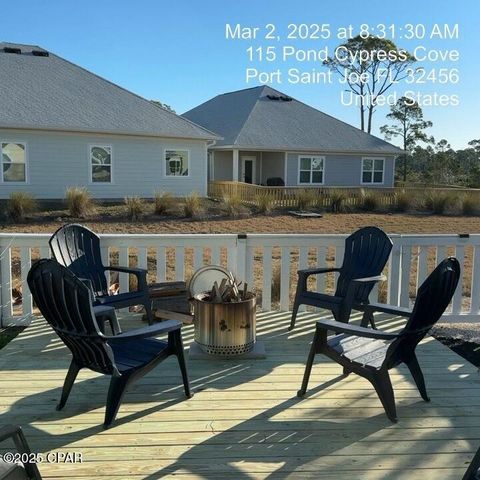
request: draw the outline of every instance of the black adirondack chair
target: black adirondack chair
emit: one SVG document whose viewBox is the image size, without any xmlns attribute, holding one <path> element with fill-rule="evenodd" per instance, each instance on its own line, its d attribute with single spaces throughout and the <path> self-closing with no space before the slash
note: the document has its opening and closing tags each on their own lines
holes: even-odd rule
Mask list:
<svg viewBox="0 0 480 480">
<path fill-rule="evenodd" d="M 148 322 L 152 323 L 152 313 L 151 300 L 148 293 L 147 278 L 147 271 L 143 269 L 118 266 L 104 266 L 102 262 L 99 237 L 89 229 L 79 224 L 70 224 L 62 227 L 53 234 L 49 241 L 51 251 L 58 262 L 72 271 L 76 276 L 89 282 L 95 297 L 95 305 L 113 306 L 118 309 L 136 305 L 144 305 Z M 106 271 L 122 272 L 136 275 L 138 284 L 137 291 L 121 293 L 110 296 L 105 274 Z"/>
<path fill-rule="evenodd" d="M 22 464 L 7 462 L 0 456 L 0 480 L 42 480 L 42 478 L 35 462 L 22 462 Z M 14 425 L 8 425 L 0 428 L 0 443 L 10 438 L 14 441 L 17 452 L 21 454 L 24 458 L 29 459 L 32 452 L 20 426 Z"/>
<path fill-rule="evenodd" d="M 372 226 L 359 229 L 345 240 L 345 251 L 342 266 L 338 268 L 313 268 L 298 271 L 298 281 L 289 331 L 294 328 L 297 314 L 300 305 L 308 305 L 331 310 L 336 321 L 348 322 L 352 309 L 363 310 L 365 305 L 369 303 L 369 295 L 376 283 L 384 278 L 381 274 L 388 260 L 392 247 L 391 239 L 380 229 Z M 339 272 L 335 295 L 330 295 L 308 290 L 307 285 L 308 278 L 312 275 L 325 274 L 331 272 Z M 375 327 L 373 316 L 368 313 L 364 317 L 365 322 L 369 322 Z"/>
<path fill-rule="evenodd" d="M 468 467 L 463 477 L 462 476 L 462 480 L 480 480 L 480 448 L 479 448 L 476 453 Z"/>
<path fill-rule="evenodd" d="M 180 366 L 186 397 L 192 397 L 190 389 L 181 336 L 181 323 L 174 320 L 165 321 L 156 325 L 128 331 L 114 336 L 106 336 L 100 330 L 95 318 L 92 302 L 92 291 L 77 277 L 70 271 L 52 259 L 43 259 L 33 265 L 28 275 L 27 280 L 34 300 L 42 314 L 72 353 L 72 360 L 65 381 L 60 401 L 56 409 L 63 409 L 79 370 L 85 368 L 111 376 L 107 400 L 104 427 L 108 428 L 114 420 L 127 387 L 136 379 L 146 374 L 159 363 L 171 355 L 176 355 Z M 151 338 L 168 332 L 168 342 Z"/>
<path fill-rule="evenodd" d="M 355 373 L 369 380 L 374 387 L 390 420 L 396 422 L 397 418 L 394 394 L 388 371 L 402 363 L 407 365 L 423 399 L 429 401 L 422 372 L 415 354 L 415 348 L 441 316 L 450 302 L 458 283 L 461 268 L 456 258 L 448 258 L 440 263 L 419 288 L 415 304 L 404 329 L 398 334 L 389 333 L 369 328 L 328 320 L 317 321 L 315 334 L 308 358 L 302 385 L 298 393 L 299 398 L 305 394 L 315 355 L 321 353 L 343 366 L 345 374 Z M 336 335 L 327 338 L 327 330 L 336 332 Z M 385 310 L 394 313 L 394 308 L 390 307 Z M 405 310 L 400 310 L 398 315 L 403 315 Z"/>
</svg>

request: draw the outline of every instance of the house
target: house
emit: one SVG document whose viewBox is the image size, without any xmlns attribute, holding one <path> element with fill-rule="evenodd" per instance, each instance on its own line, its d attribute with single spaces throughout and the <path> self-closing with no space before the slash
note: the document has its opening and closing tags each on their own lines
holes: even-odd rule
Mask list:
<svg viewBox="0 0 480 480">
<path fill-rule="evenodd" d="M 207 145 L 220 137 L 186 119 L 163 109 L 145 99 L 37 46 L 6 43 L 0 43 L 0 177 L 0 198 L 6 198 L 14 191 L 27 191 L 42 199 L 58 199 L 64 197 L 66 187 L 73 185 L 85 185 L 95 198 L 119 199 L 129 195 L 151 197 L 155 190 L 167 190 L 180 197 L 194 191 L 206 196 L 207 186 Z"/>
<path fill-rule="evenodd" d="M 184 117 L 208 129 L 219 133 L 223 138 L 210 147 L 209 180 L 226 181 L 239 181 L 256 184 L 262 184 L 296 186 L 393 187 L 395 157 L 404 152 L 387 142 L 323 113 L 268 86 L 260 86 L 219 95 L 183 114 Z"/>
</svg>

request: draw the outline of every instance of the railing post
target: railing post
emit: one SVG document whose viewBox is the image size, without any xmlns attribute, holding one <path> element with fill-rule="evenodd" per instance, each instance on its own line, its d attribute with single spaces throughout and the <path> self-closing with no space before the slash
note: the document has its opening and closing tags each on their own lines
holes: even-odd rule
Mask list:
<svg viewBox="0 0 480 480">
<path fill-rule="evenodd" d="M 400 238 L 393 238 L 393 246 L 391 254 L 391 259 L 389 264 L 388 275 L 388 288 L 387 303 L 392 305 L 399 306 L 400 283 L 401 273 L 401 268 L 402 246 L 400 242 Z"/>
<path fill-rule="evenodd" d="M 236 270 L 235 275 L 237 280 L 244 282 L 246 281 L 247 263 L 247 234 L 237 234 L 236 251 L 236 261 L 235 265 Z"/>
<path fill-rule="evenodd" d="M 12 288 L 11 259 L 11 249 L 10 245 L 5 246 L 0 244 L 0 286 L 1 284 L 0 296 L 1 306 L 0 304 L 1 326 L 6 326 L 6 322 L 11 321 L 13 315 L 12 294 L 11 290 Z"/>
</svg>

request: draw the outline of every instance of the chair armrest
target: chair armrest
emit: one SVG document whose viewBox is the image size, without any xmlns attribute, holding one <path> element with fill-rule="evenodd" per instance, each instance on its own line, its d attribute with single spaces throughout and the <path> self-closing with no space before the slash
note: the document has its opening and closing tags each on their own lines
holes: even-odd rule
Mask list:
<svg viewBox="0 0 480 480">
<path fill-rule="evenodd" d="M 380 339 L 391 340 L 397 338 L 399 334 L 390 333 L 381 331 L 374 329 L 359 326 L 336 321 L 334 320 L 328 320 L 320 320 L 316 322 L 317 328 L 321 328 L 325 330 L 331 330 L 337 333 L 343 333 L 350 334 L 356 336 L 369 338 L 376 339 Z"/>
<path fill-rule="evenodd" d="M 351 281 L 354 282 L 360 283 L 364 283 L 377 282 L 384 281 L 388 278 L 384 275 L 376 275 L 378 276 L 373 276 L 369 277 L 352 279 Z"/>
<path fill-rule="evenodd" d="M 148 273 L 146 269 L 132 267 L 112 266 L 107 266 L 103 268 L 105 269 L 103 270 L 116 271 L 123 273 L 131 273 L 136 275 L 140 275 Z"/>
<path fill-rule="evenodd" d="M 132 330 L 113 336 L 106 336 L 109 342 L 118 342 L 129 341 L 135 339 L 148 338 L 157 336 L 161 334 L 168 333 L 177 330 L 181 330 L 182 323 L 178 321 L 174 320 L 167 320 L 154 325 L 137 329 Z"/>
<path fill-rule="evenodd" d="M 368 311 L 375 312 L 385 313 L 404 317 L 409 318 L 412 313 L 411 309 L 403 307 L 393 306 L 385 304 L 375 303 L 371 303 L 364 306 L 364 309 Z"/>
<path fill-rule="evenodd" d="M 305 269 L 299 270 L 297 271 L 298 275 L 310 276 L 310 275 L 327 273 L 332 272 L 339 272 L 341 268 L 311 268 L 309 269 Z"/>
<path fill-rule="evenodd" d="M 118 266 L 105 266 L 104 270 L 133 274 L 137 277 L 138 283 L 138 291 L 148 291 L 147 280 L 147 270 L 140 268 L 134 268 Z"/>
</svg>

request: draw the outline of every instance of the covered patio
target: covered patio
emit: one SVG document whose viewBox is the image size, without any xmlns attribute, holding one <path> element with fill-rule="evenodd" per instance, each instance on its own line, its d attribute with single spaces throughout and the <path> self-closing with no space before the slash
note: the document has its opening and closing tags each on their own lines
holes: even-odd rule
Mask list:
<svg viewBox="0 0 480 480">
<path fill-rule="evenodd" d="M 22 424 L 34 452 L 82 452 L 82 464 L 40 464 L 43 478 L 155 479 L 175 475 L 181 478 L 293 478 L 417 479 L 434 478 L 459 480 L 477 449 L 480 429 L 477 412 L 480 405 L 480 383 L 477 369 L 429 336 L 417 349 L 431 398 L 430 404 L 423 402 L 406 368 L 393 369 L 392 374 L 400 421 L 393 425 L 385 415 L 379 400 L 369 383 L 354 375 L 342 379 L 342 367 L 318 355 L 312 374 L 309 394 L 302 400 L 296 398 L 317 314 L 305 313 L 298 317 L 296 330 L 287 333 L 290 315 L 284 312 L 265 312 L 258 315 L 258 336 L 266 344 L 267 358 L 262 360 L 189 360 L 189 370 L 195 397 L 185 401 L 180 384 L 180 374 L 171 359 L 148 374 L 128 392 L 114 426 L 106 431 L 102 427 L 108 379 L 83 369 L 62 412 L 55 410 L 70 357 L 64 345 L 42 319 L 38 318 L 3 350 L 0 359 L 2 374 L 1 407 L 3 424 L 14 423 Z M 378 317 L 377 324 L 380 329 L 394 330 L 403 325 L 403 319 Z M 137 328 L 142 322 L 137 314 L 120 317 L 123 328 Z M 193 327 L 185 326 L 182 334 L 187 349 L 193 339 Z"/>
</svg>

